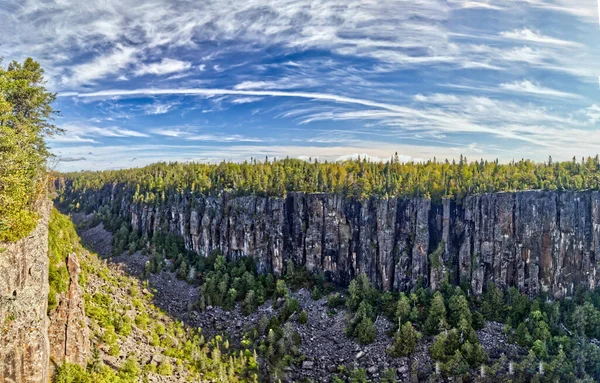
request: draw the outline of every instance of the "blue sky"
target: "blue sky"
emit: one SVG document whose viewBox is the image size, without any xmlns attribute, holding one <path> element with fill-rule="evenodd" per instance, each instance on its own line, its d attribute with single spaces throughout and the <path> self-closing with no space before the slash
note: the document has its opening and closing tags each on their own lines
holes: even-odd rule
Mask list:
<svg viewBox="0 0 600 383">
<path fill-rule="evenodd" d="M 68 133 L 49 141 L 60 170 L 105 169 L 139 166 L 158 161 L 219 161 L 291 157 L 336 160 L 362 155 L 385 160 L 397 152 L 404 161 L 456 157 L 495 159 L 567 159 L 600 153 L 600 8 L 596 0 L 233 0 L 174 1 L 156 0 L 142 2 L 126 0 L 83 3 L 65 0 L 0 0 L 0 55 L 5 61 L 32 56 L 46 68 L 49 87 L 60 94 L 55 107 L 62 112 L 56 123 Z"/>
</svg>

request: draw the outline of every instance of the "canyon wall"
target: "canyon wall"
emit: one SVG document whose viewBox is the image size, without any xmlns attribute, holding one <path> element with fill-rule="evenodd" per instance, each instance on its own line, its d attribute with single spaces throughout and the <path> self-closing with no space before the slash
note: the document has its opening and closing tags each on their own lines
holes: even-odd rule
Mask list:
<svg viewBox="0 0 600 383">
<path fill-rule="evenodd" d="M 219 249 L 229 258 L 248 256 L 255 257 L 260 270 L 282 274 L 289 259 L 313 272 L 322 273 L 337 283 L 346 284 L 359 273 L 366 273 L 378 287 L 385 290 L 406 291 L 419 284 L 437 288 L 445 276 L 453 283 L 464 283 L 470 285 L 474 294 L 480 294 L 487 283 L 492 282 L 502 286 L 513 286 L 532 296 L 545 291 L 557 297 L 572 294 L 578 285 L 590 289 L 600 286 L 597 257 L 600 253 L 600 195 L 598 191 L 571 192 L 528 191 L 496 193 L 466 197 L 460 204 L 449 198 L 438 203 L 422 198 L 397 198 L 360 200 L 339 195 L 290 193 L 284 198 L 230 195 L 208 196 L 186 193 L 167 195 L 164 202 L 157 204 L 134 203 L 131 191 L 121 185 L 106 185 L 101 191 L 78 194 L 70 191 L 69 182 L 62 180 L 59 186 L 66 201 L 92 210 L 108 204 L 116 214 L 128 218 L 135 230 L 150 237 L 157 232 L 166 232 L 182 236 L 188 249 L 205 256 L 215 249 Z"/>
<path fill-rule="evenodd" d="M 48 228 L 52 204 L 50 200 L 44 199 L 38 209 L 40 218 L 37 228 L 26 237 L 14 243 L 0 245 L 0 383 L 48 383 L 55 366 L 68 362 L 85 365 L 89 348 L 89 337 L 84 309 L 83 293 L 78 283 L 79 267 L 75 253 L 69 256 L 66 265 L 69 273 L 70 283 L 67 292 L 59 295 L 57 308 L 47 315 L 49 286 L 48 277 Z"/>
<path fill-rule="evenodd" d="M 49 341 L 48 337 L 47 300 L 49 290 L 48 279 L 48 223 L 51 205 L 47 199 L 40 208 L 40 222 L 34 231 L 28 236 L 14 243 L 0 245 L 0 326 L 2 330 L 0 334 L 0 382 L 22 383 L 20 382 L 43 383 L 48 382 Z"/>
<path fill-rule="evenodd" d="M 78 283 L 78 279 L 81 271 L 78 259 L 76 253 L 72 253 L 67 256 L 66 264 L 69 275 L 69 285 L 66 292 L 59 294 L 57 298 L 58 305 L 53 311 L 49 313 L 49 322 L 48 333 L 50 344 L 50 373 L 51 375 L 56 367 L 66 362 L 85 366 L 90 355 L 90 346 L 89 331 L 84 305 L 83 290 Z"/>
</svg>

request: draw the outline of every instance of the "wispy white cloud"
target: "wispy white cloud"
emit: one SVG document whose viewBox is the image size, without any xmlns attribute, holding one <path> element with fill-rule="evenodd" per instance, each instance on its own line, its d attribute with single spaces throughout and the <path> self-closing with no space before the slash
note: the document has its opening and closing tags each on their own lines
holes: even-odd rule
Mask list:
<svg viewBox="0 0 600 383">
<path fill-rule="evenodd" d="M 600 120 L 600 106 L 595 104 L 583 110 L 582 112 L 589 121 L 593 124 L 597 124 Z"/>
<path fill-rule="evenodd" d="M 94 139 L 103 138 L 140 138 L 149 137 L 149 135 L 145 133 L 129 129 L 114 126 L 108 127 L 100 127 L 83 124 L 65 124 L 60 127 L 66 131 L 65 135 L 56 136 L 55 142 L 69 143 L 68 142 L 74 143 L 81 142 L 98 142 Z"/>
<path fill-rule="evenodd" d="M 150 115 L 156 115 L 165 114 L 169 112 L 180 104 L 176 102 L 154 102 L 154 103 L 147 105 L 142 108 L 145 114 Z"/>
<path fill-rule="evenodd" d="M 581 98 L 581 96 L 576 94 L 561 91 L 545 87 L 541 85 L 527 80 L 526 80 L 500 84 L 500 88 L 513 92 L 533 94 L 542 96 L 546 96 L 564 98 Z"/>
<path fill-rule="evenodd" d="M 65 92 L 58 95 L 62 97 L 93 98 L 99 98 L 97 99 L 116 97 L 148 96 L 169 95 L 194 95 L 210 97 L 214 96 L 235 95 L 239 96 L 280 97 L 290 97 L 329 101 L 343 103 L 355 104 L 393 110 L 406 110 L 401 106 L 356 98 L 324 93 L 310 92 L 281 91 L 261 90 L 242 90 L 228 89 L 206 88 L 184 88 L 168 89 L 142 88 L 144 89 L 120 90 L 118 89 L 84 93 L 85 92 Z"/>
<path fill-rule="evenodd" d="M 231 100 L 232 103 L 235 104 L 241 104 L 252 103 L 257 102 L 263 99 L 262 97 L 239 97 Z"/>
<path fill-rule="evenodd" d="M 543 35 L 538 31 L 527 28 L 501 32 L 499 36 L 521 42 L 527 41 L 536 43 L 549 44 L 572 47 L 582 48 L 584 45 L 580 43 L 556 38 L 548 36 Z"/>
<path fill-rule="evenodd" d="M 150 132 L 155 135 L 172 138 L 176 138 L 188 141 L 226 142 L 265 142 L 269 140 L 256 137 L 252 137 L 236 134 L 226 134 L 204 133 L 200 132 L 201 129 L 192 127 L 162 127 L 160 128 L 156 128 L 150 129 Z"/>
<path fill-rule="evenodd" d="M 58 102 L 68 120 L 86 121 L 62 140 L 98 145 L 144 138 L 143 142 L 207 142 L 202 158 L 236 158 L 249 152 L 238 147 L 233 155 L 207 146 L 239 142 L 241 147 L 269 136 L 251 129 L 261 123 L 307 129 L 316 121 L 331 121 L 330 130 L 337 127 L 336 121 L 362 127 L 390 147 L 401 139 L 430 144 L 441 153 L 454 153 L 447 148 L 488 156 L 494 149 L 490 142 L 533 154 L 549 151 L 561 152 L 598 143 L 594 137 L 599 112 L 586 101 L 593 97 L 598 78 L 598 53 L 589 28 L 589 20 L 596 22 L 596 0 L 444 0 L 394 1 L 330 0 L 317 4 L 311 0 L 267 0 L 190 2 L 107 0 L 82 6 L 72 1 L 46 0 L 24 0 L 0 9 L 0 44 L 6 59 L 21 59 L 30 54 L 46 66 L 51 88 L 66 96 Z M 295 136 L 303 145 L 351 147 L 351 151 L 336 150 L 338 156 L 362 153 L 387 158 L 391 153 L 361 150 L 365 135 L 324 133 L 316 136 Z M 182 125 L 201 124 L 206 120 L 230 123 L 228 135 L 218 131 L 186 128 Z M 246 119 L 238 113 L 246 109 L 230 105 L 262 101 Z M 436 84 L 450 80 L 467 85 L 450 93 Z M 178 107 L 191 111 L 187 120 L 172 112 Z M 418 159 L 436 152 L 402 151 Z M 301 149 L 288 145 L 290 151 L 304 156 Z M 494 23 L 480 23 L 480 17 L 491 17 Z M 133 127 L 101 127 L 103 123 Z M 98 99 L 106 101 L 92 113 Z M 548 15 L 552 15 L 553 29 L 548 28 Z M 520 95 L 517 102 L 508 97 L 511 93 Z M 168 120 L 172 127 L 156 127 Z M 267 153 L 267 144 L 255 147 Z M 148 152 L 142 161 L 158 155 Z M 154 118 L 138 115 L 165 115 Z"/>
<path fill-rule="evenodd" d="M 167 95 L 171 94 L 212 96 L 223 95 L 235 95 L 271 97 L 292 97 L 331 102 L 335 104 L 344 104 L 372 108 L 364 110 L 317 112 L 304 117 L 301 123 L 307 123 L 326 120 L 377 120 L 390 128 L 399 129 L 410 132 L 432 134 L 473 134 L 515 141 L 548 148 L 556 148 L 566 142 L 574 144 L 574 138 L 582 138 L 590 133 L 586 129 L 587 120 L 575 120 L 570 117 L 563 117 L 543 107 L 537 107 L 531 104 L 522 104 L 483 97 L 448 94 L 415 95 L 415 101 L 426 105 L 418 108 L 322 93 L 271 91 L 245 91 L 225 89 L 199 89 L 160 89 L 114 90 L 74 95 L 80 97 L 114 97 Z M 528 88 L 521 83 L 520 91 L 549 92 L 548 88 L 538 87 Z M 190 134 L 177 131 L 170 131 L 163 134 L 175 137 L 189 137 Z"/>
<path fill-rule="evenodd" d="M 79 156 L 81 157 L 59 157 L 59 161 L 64 162 L 76 162 L 85 161 L 86 159 L 86 157 Z"/>
<path fill-rule="evenodd" d="M 98 56 L 91 61 L 81 64 L 74 65 L 68 69 L 68 74 L 64 75 L 62 81 L 64 83 L 72 86 L 87 85 L 107 76 L 117 73 L 131 64 L 140 50 L 136 48 L 119 45 L 107 54 Z"/>
<path fill-rule="evenodd" d="M 155 62 L 147 64 L 143 64 L 137 67 L 134 73 L 138 76 L 147 75 L 147 74 L 156 75 L 163 75 L 181 72 L 190 69 L 192 65 L 191 62 L 183 61 L 175 59 L 168 58 L 164 58 L 159 62 Z"/>
<path fill-rule="evenodd" d="M 265 142 L 269 140 L 255 137 L 249 137 L 241 135 L 235 134 L 230 135 L 222 134 L 199 134 L 195 135 L 190 135 L 184 138 L 190 141 L 201 141 L 224 142 Z"/>
<path fill-rule="evenodd" d="M 64 135 L 57 135 L 50 138 L 48 140 L 51 144 L 54 143 L 97 143 L 99 142 L 95 140 L 90 138 L 85 138 L 75 135 L 69 134 L 68 136 Z"/>
</svg>

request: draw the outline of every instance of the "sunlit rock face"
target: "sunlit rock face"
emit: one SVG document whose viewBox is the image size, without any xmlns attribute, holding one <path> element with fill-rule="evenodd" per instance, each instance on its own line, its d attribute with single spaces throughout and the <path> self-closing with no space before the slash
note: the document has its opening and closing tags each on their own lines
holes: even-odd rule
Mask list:
<svg viewBox="0 0 600 383">
<path fill-rule="evenodd" d="M 47 298 L 49 290 L 48 279 L 48 223 L 51 205 L 47 199 L 39 209 L 40 220 L 35 230 L 26 237 L 14 243 L 0 245 L 0 382 L 23 383 L 48 383 L 49 340 L 48 339 Z"/>
<path fill-rule="evenodd" d="M 120 185 L 108 185 L 98 192 L 88 192 L 82 195 L 70 194 L 69 181 L 63 182 L 65 198 L 92 210 L 108 203 L 122 216 L 130 218 L 134 229 L 150 237 L 158 231 L 181 235 L 187 248 L 205 257 L 217 248 L 230 258 L 255 257 L 260 271 L 282 275 L 289 260 L 314 273 L 322 273 L 335 283 L 346 284 L 359 273 L 365 273 L 382 290 L 407 291 L 418 285 L 439 288 L 443 280 L 470 285 L 474 294 L 480 294 L 490 281 L 502 286 L 513 286 L 532 296 L 545 291 L 557 297 L 572 294 L 577 286 L 592 288 L 598 287 L 596 254 L 600 254 L 600 195 L 596 191 L 572 192 L 531 191 L 494 193 L 467 197 L 459 203 L 450 199 L 436 203 L 424 198 L 385 198 L 357 199 L 334 194 L 314 193 L 290 193 L 284 198 L 253 196 L 236 196 L 224 193 L 214 197 L 187 193 L 166 196 L 164 202 L 153 204 L 133 203 L 132 192 Z M 441 244 L 443 249 L 440 261 L 432 261 L 430 254 Z"/>
<path fill-rule="evenodd" d="M 66 263 L 70 279 L 70 283 L 66 292 L 62 293 L 57 297 L 58 305 L 49 315 L 49 323 L 48 332 L 50 347 L 50 375 L 54 372 L 56 366 L 58 366 L 66 362 L 85 366 L 90 355 L 90 349 L 89 330 L 87 324 L 87 319 L 85 314 L 83 290 L 78 283 L 78 279 L 81 271 L 77 255 L 74 252 L 68 255 Z"/>
</svg>

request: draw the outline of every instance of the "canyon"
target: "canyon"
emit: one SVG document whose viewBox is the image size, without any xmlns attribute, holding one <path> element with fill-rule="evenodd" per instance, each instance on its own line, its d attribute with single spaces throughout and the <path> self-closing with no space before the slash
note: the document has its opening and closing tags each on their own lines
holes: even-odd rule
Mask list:
<svg viewBox="0 0 600 383">
<path fill-rule="evenodd" d="M 596 191 L 534 191 L 504 192 L 468 196 L 460 201 L 450 199 L 434 202 L 427 198 L 382 198 L 360 199 L 331 194 L 288 193 L 284 198 L 251 195 L 239 196 L 225 192 L 209 196 L 188 192 L 166 193 L 162 202 L 148 204 L 134 201 L 134 191 L 122 184 L 107 184 L 99 190 L 80 193 L 70 191 L 69 180 L 61 179 L 56 182 L 63 202 L 91 211 L 107 205 L 114 214 L 127 219 L 135 231 L 150 238 L 154 233 L 169 233 L 183 237 L 187 249 L 205 257 L 217 248 L 230 259 L 247 256 L 254 257 L 260 271 L 283 275 L 289 261 L 305 267 L 309 272 L 322 274 L 335 283 L 346 286 L 357 274 L 364 273 L 382 290 L 407 291 L 418 285 L 437 289 L 444 280 L 469 286 L 475 295 L 481 294 L 489 281 L 503 287 L 515 287 L 532 297 L 545 292 L 557 298 L 573 294 L 578 287 L 592 289 L 599 286 L 597 255 L 600 251 L 600 193 Z"/>
</svg>

